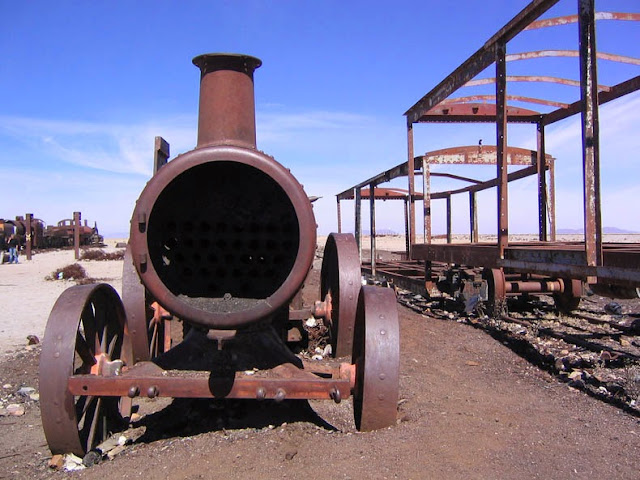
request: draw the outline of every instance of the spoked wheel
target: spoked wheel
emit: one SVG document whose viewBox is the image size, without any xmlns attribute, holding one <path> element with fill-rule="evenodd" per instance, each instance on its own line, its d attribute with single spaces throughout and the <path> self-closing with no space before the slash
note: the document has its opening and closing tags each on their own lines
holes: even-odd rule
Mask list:
<svg viewBox="0 0 640 480">
<path fill-rule="evenodd" d="M 361 431 L 370 431 L 387 427 L 396 424 L 399 383 L 399 328 L 395 292 L 390 289 L 363 285 L 360 292 L 357 309 L 352 359 L 356 367 L 356 380 L 353 395 L 353 405 L 356 428 Z"/>
<path fill-rule="evenodd" d="M 131 336 L 135 362 L 146 361 L 156 357 L 171 348 L 171 322 L 157 302 L 150 298 L 143 284 L 141 283 L 133 262 L 130 245 L 128 245 L 125 254 L 123 270 L 123 301 L 127 319 L 128 330 Z"/>
<path fill-rule="evenodd" d="M 52 454 L 74 453 L 81 456 L 109 437 L 111 433 L 119 430 L 126 425 L 121 413 L 130 414 L 119 410 L 119 397 L 75 396 L 68 391 L 68 378 L 75 374 L 113 375 L 131 359 L 131 345 L 129 337 L 124 335 L 125 316 L 122 302 L 114 289 L 106 284 L 73 286 L 63 292 L 56 302 L 48 319 L 44 337 L 39 370 L 40 399 L 43 428 Z M 130 402 L 124 401 L 124 410 L 130 408 Z"/>
<path fill-rule="evenodd" d="M 483 271 L 483 278 L 488 282 L 488 291 L 487 314 L 491 317 L 496 318 L 506 313 L 506 282 L 504 272 L 502 269 L 490 269 L 488 268 Z"/>
<path fill-rule="evenodd" d="M 577 308 L 580 302 L 582 295 L 582 281 L 578 279 L 561 279 L 564 287 L 562 293 L 555 293 L 553 296 L 557 310 L 564 313 L 569 313 Z"/>
<path fill-rule="evenodd" d="M 325 245 L 321 274 L 321 298 L 328 306 L 326 318 L 329 324 L 333 357 L 349 356 L 352 352 L 353 340 L 353 331 L 359 292 L 361 285 L 361 274 L 359 254 L 355 240 L 352 234 L 345 234 L 331 233 Z"/>
</svg>

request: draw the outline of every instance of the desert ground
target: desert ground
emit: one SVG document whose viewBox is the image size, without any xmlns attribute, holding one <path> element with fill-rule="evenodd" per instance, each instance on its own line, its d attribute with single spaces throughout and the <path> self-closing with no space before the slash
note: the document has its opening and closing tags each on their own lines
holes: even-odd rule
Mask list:
<svg viewBox="0 0 640 480">
<path fill-rule="evenodd" d="M 269 478 L 430 479 L 601 478 L 638 479 L 640 470 L 640 417 L 634 409 L 604 400 L 565 376 L 539 366 L 504 337 L 459 317 L 433 316 L 398 304 L 401 338 L 400 389 L 397 424 L 382 431 L 359 433 L 353 425 L 351 402 L 287 401 L 280 403 L 148 400 L 141 402 L 138 417 L 122 434 L 123 446 L 94 466 L 72 472 L 50 466 L 51 456 L 42 431 L 37 381 L 40 344 L 28 345 L 29 334 L 42 339 L 48 314 L 60 293 L 75 283 L 69 280 L 45 280 L 53 271 L 75 262 L 72 249 L 35 254 L 30 262 L 21 256 L 19 265 L 0 265 L 0 288 L 2 292 L 4 320 L 0 330 L 0 478 L 165 478 L 170 479 Z M 112 284 L 121 293 L 122 261 L 81 261 L 90 277 Z M 305 303 L 318 298 L 321 247 L 304 291 Z M 379 250 L 403 250 L 403 237 L 380 237 Z M 621 302 L 624 319 L 640 318 L 640 302 Z M 116 240 L 108 240 L 106 251 L 115 251 Z M 595 308 L 593 301 L 584 308 Z M 632 343 L 640 337 L 628 337 Z"/>
</svg>

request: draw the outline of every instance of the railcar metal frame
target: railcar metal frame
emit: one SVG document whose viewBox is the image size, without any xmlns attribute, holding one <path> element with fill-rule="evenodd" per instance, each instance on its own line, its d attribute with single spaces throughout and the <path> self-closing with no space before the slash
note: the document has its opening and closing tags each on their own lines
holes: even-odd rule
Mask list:
<svg viewBox="0 0 640 480">
<path fill-rule="evenodd" d="M 593 284 L 598 283 L 632 286 L 640 285 L 640 244 L 607 244 L 603 242 L 601 214 L 599 131 L 599 106 L 640 89 L 640 75 L 610 86 L 598 84 L 596 62 L 597 58 L 638 65 L 639 59 L 608 53 L 599 53 L 596 49 L 596 20 L 640 21 L 640 13 L 596 12 L 594 0 L 577 0 L 577 15 L 539 19 L 560 0 L 534 0 L 493 36 L 476 52 L 405 112 L 407 127 L 408 160 L 394 168 L 337 194 L 339 231 L 341 227 L 340 200 L 354 198 L 356 206 L 356 236 L 360 234 L 360 207 L 362 198 L 370 198 L 372 243 L 371 270 L 375 274 L 375 199 L 392 197 L 405 199 L 406 256 L 415 261 L 440 262 L 508 269 L 520 272 L 581 279 Z M 496 164 L 496 178 L 490 183 L 497 187 L 497 242 L 493 244 L 479 244 L 473 228 L 474 202 L 470 201 L 472 231 L 470 243 L 451 245 L 450 225 L 447 234 L 448 244 L 432 244 L 430 201 L 463 191 L 432 193 L 429 187 L 429 165 L 452 163 L 434 155 L 416 156 L 414 152 L 414 125 L 420 123 L 496 123 L 495 157 L 478 163 Z M 545 171 L 552 166 L 545 151 L 545 130 L 546 126 L 579 113 L 581 117 L 584 208 L 584 242 L 564 243 L 555 241 L 555 220 L 553 200 L 553 174 L 548 187 Z M 507 123 L 533 124 L 536 128 L 537 150 L 533 168 L 538 176 L 539 241 L 523 244 L 510 244 L 508 222 L 508 182 L 514 173 L 507 173 L 510 149 L 507 145 Z M 578 22 L 578 50 L 540 50 L 507 55 L 507 44 L 523 31 L 564 25 Z M 578 57 L 580 68 L 579 80 L 575 80 L 536 75 L 526 76 L 507 76 L 507 62 L 546 57 Z M 507 95 L 507 83 L 514 82 L 547 82 L 579 86 L 580 98 L 572 102 L 562 102 L 519 96 Z M 460 87 L 494 83 L 496 95 L 481 95 L 450 98 Z M 398 176 L 408 176 L 408 191 L 387 194 L 377 186 Z M 416 201 L 424 201 L 424 244 L 416 243 Z M 509 105 L 508 101 L 535 103 L 553 107 L 547 114 Z M 482 71 L 495 64 L 495 78 L 476 78 Z M 416 172 L 422 173 L 424 185 L 422 194 L 416 190 Z M 365 185 L 374 190 L 373 196 L 364 190 Z M 477 185 L 465 189 L 471 192 Z"/>
</svg>

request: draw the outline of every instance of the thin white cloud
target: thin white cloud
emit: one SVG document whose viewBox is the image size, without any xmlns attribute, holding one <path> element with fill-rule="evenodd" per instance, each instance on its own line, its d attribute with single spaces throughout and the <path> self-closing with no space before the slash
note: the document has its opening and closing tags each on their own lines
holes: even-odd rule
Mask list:
<svg viewBox="0 0 640 480">
<path fill-rule="evenodd" d="M 167 119 L 161 123 L 150 122 L 137 124 L 121 124 L 40 119 L 21 117 L 0 116 L 0 134 L 10 138 L 16 146 L 13 151 L 22 149 L 29 162 L 36 158 L 44 165 L 54 160 L 83 167 L 111 172 L 149 175 L 152 167 L 153 139 L 155 135 L 167 133 L 172 139 L 172 145 L 178 149 L 188 149 L 195 141 L 195 129 L 185 118 L 179 117 Z"/>
</svg>

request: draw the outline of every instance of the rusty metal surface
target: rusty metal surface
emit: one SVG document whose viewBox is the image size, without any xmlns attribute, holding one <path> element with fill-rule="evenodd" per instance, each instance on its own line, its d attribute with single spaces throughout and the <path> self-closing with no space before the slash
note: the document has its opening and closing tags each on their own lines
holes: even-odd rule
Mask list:
<svg viewBox="0 0 640 480">
<path fill-rule="evenodd" d="M 537 50 L 539 51 L 518 52 L 520 53 L 510 54 L 506 56 L 506 61 L 516 61 L 552 57 L 579 57 L 579 50 Z M 635 65 L 640 65 L 640 59 L 634 57 L 612 54 L 604 52 L 597 52 L 595 56 L 599 59 Z"/>
<path fill-rule="evenodd" d="M 147 318 L 148 314 L 147 309 L 145 288 L 141 282 L 134 265 L 130 245 L 127 245 L 123 263 L 122 288 L 122 300 L 127 320 L 127 327 L 131 339 L 134 363 L 150 360 L 149 339 L 147 329 Z"/>
<path fill-rule="evenodd" d="M 325 245 L 321 270 L 321 281 L 320 298 L 324 300 L 328 293 L 331 299 L 331 317 L 328 321 L 331 333 L 332 354 L 337 357 L 348 356 L 352 353 L 355 318 L 359 292 L 361 285 L 361 279 L 360 260 L 354 236 L 350 234 L 333 234 L 328 237 Z"/>
<path fill-rule="evenodd" d="M 69 390 L 76 394 L 85 392 L 94 396 L 131 396 L 186 398 L 222 398 L 272 400 L 316 399 L 323 400 L 333 399 L 338 394 L 342 400 L 348 398 L 351 392 L 352 382 L 349 377 L 341 374 L 339 369 L 329 372 L 323 371 L 321 376 L 289 364 L 284 364 L 265 372 L 255 372 L 250 375 L 243 372 L 237 372 L 229 376 L 217 376 L 210 372 L 201 371 L 165 370 L 151 363 L 142 362 L 116 376 L 108 377 L 99 377 L 92 375 L 76 375 L 69 379 Z"/>
<path fill-rule="evenodd" d="M 290 172 L 272 158 L 255 149 L 255 127 L 253 91 L 253 70 L 259 66 L 260 60 L 244 55 L 211 54 L 195 57 L 194 62 L 201 70 L 201 92 L 198 145 L 196 149 L 179 156 L 161 168 L 148 183 L 139 198 L 133 215 L 130 239 L 134 263 L 143 283 L 155 299 L 171 313 L 188 322 L 210 328 L 231 329 L 248 325 L 273 314 L 294 296 L 307 274 L 315 253 L 316 224 L 310 202 L 302 187 Z"/>
<path fill-rule="evenodd" d="M 70 287 L 56 301 L 46 326 L 39 368 L 40 402 L 43 426 L 46 438 L 52 453 L 74 453 L 81 456 L 106 438 L 120 426 L 121 418 L 118 409 L 118 398 L 106 398 L 83 395 L 73 395 L 68 389 L 68 378 L 75 374 L 85 374 L 97 377 L 110 368 L 119 368 L 117 360 L 122 359 L 125 363 L 131 359 L 131 350 L 128 338 L 124 336 L 125 315 L 121 301 L 113 288 L 105 284 L 95 284 Z"/>
<path fill-rule="evenodd" d="M 412 260 L 426 260 L 473 266 L 495 268 L 504 267 L 524 272 L 535 273 L 560 277 L 586 279 L 590 276 L 596 276 L 601 283 L 617 283 L 623 285 L 640 285 L 640 244 L 627 244 L 607 243 L 603 244 L 603 265 L 598 267 L 588 266 L 583 243 L 539 242 L 529 242 L 521 244 L 510 244 L 505 251 L 505 258 L 501 261 L 497 255 L 497 245 L 488 243 L 478 244 L 418 244 L 413 246 Z"/>
<path fill-rule="evenodd" d="M 352 358 L 356 368 L 356 377 L 353 395 L 353 404 L 356 427 L 361 431 L 369 431 L 388 427 L 396 424 L 399 378 L 399 328 L 395 292 L 391 289 L 367 286 L 363 286 L 359 296 Z"/>
<path fill-rule="evenodd" d="M 504 271 L 498 268 L 486 268 L 483 272 L 483 278 L 487 281 L 489 293 L 488 308 L 490 316 L 495 317 L 500 315 L 505 312 L 507 292 L 507 286 Z"/>
<path fill-rule="evenodd" d="M 194 58 L 193 63 L 201 70 L 197 147 L 201 147 L 214 144 L 238 145 L 250 148 L 256 148 L 255 119 L 255 106 L 253 80 L 254 70 L 261 66 L 262 62 L 257 58 L 246 55 L 224 54 L 204 54 Z"/>
<path fill-rule="evenodd" d="M 557 26 L 566 25 L 578 22 L 578 15 L 568 15 L 559 17 L 545 19 L 532 22 L 523 31 Z M 595 12 L 595 20 L 609 20 L 632 21 L 640 21 L 640 13 L 620 12 Z"/>
<path fill-rule="evenodd" d="M 169 143 L 160 136 L 156 136 L 154 143 L 154 165 L 153 174 L 155 175 L 160 168 L 166 164 L 170 156 L 170 147 Z"/>
<path fill-rule="evenodd" d="M 556 101 L 524 96 L 518 95 L 507 95 L 506 99 L 520 102 L 537 104 L 549 106 L 553 106 L 559 108 L 567 108 L 570 104 Z M 451 98 L 447 99 L 439 104 L 443 105 L 459 103 L 467 103 L 481 101 L 496 101 L 496 95 L 467 95 L 469 96 Z"/>
<path fill-rule="evenodd" d="M 583 178 L 585 249 L 587 264 L 591 266 L 602 265 L 602 236 L 600 180 L 599 143 L 599 114 L 597 92 L 596 45 L 594 11 L 594 0 L 579 0 L 578 4 L 579 12 L 580 60 L 581 100 L 583 107 L 581 112 L 582 134 Z"/>
</svg>

